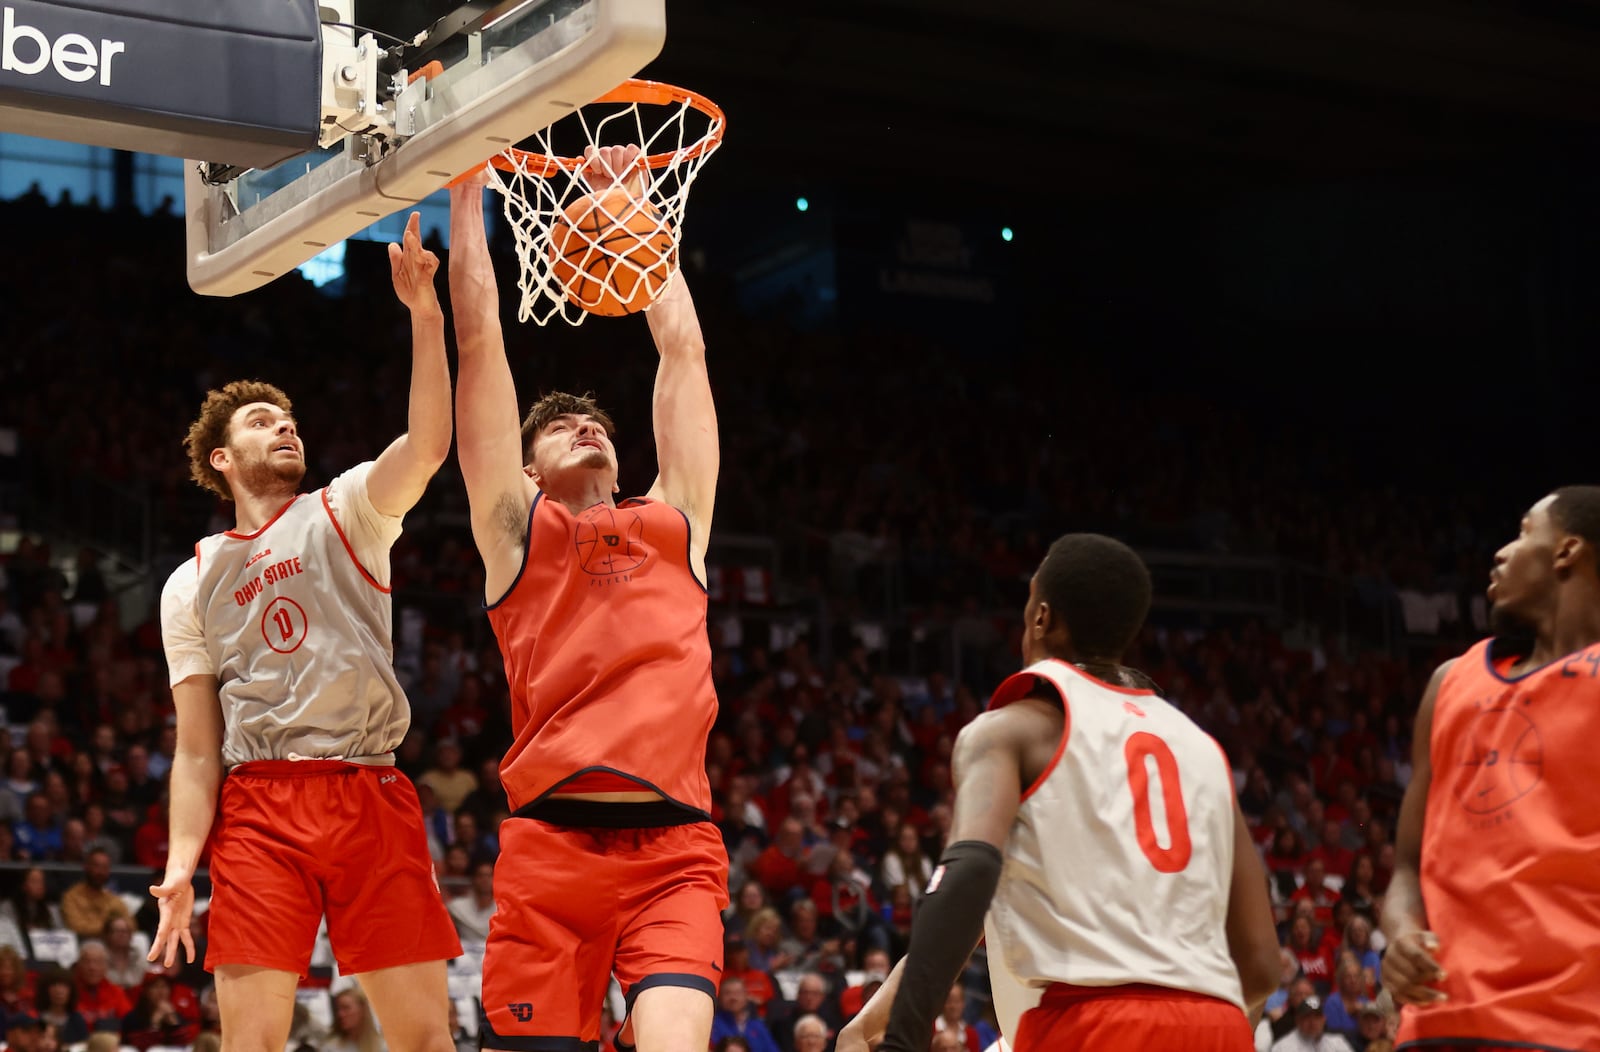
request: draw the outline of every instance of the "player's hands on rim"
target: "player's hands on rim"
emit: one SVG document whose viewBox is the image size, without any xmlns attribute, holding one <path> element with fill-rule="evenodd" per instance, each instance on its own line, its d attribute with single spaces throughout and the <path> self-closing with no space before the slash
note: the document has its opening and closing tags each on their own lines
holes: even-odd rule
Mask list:
<svg viewBox="0 0 1600 1052">
<path fill-rule="evenodd" d="M 1382 960 L 1382 978 L 1384 988 L 1388 990 L 1396 1003 L 1425 1007 L 1449 999 L 1447 994 L 1431 985 L 1446 978 L 1446 973 L 1432 954 L 1438 950 L 1439 940 L 1434 933 L 1426 931 L 1412 931 L 1401 935 L 1391 942 Z"/>
<path fill-rule="evenodd" d="M 583 156 L 586 163 L 579 173 L 594 193 L 598 193 L 620 183 L 631 198 L 637 201 L 643 198 L 644 175 L 647 169 L 642 159 L 640 146 L 631 144 L 626 146 L 585 147 Z"/>
<path fill-rule="evenodd" d="M 154 963 L 159 961 L 166 967 L 171 967 L 176 961 L 180 943 L 186 952 L 186 961 L 191 964 L 195 959 L 195 949 L 190 926 L 194 902 L 194 890 L 189 876 L 167 875 L 162 884 L 149 886 L 149 892 L 159 900 L 159 925 L 146 960 Z"/>
<path fill-rule="evenodd" d="M 438 256 L 422 246 L 420 234 L 420 213 L 413 212 L 408 220 L 401 245 L 389 244 L 388 250 L 394 287 L 398 298 L 415 314 L 442 314 L 434 281 L 439 264 Z"/>
</svg>

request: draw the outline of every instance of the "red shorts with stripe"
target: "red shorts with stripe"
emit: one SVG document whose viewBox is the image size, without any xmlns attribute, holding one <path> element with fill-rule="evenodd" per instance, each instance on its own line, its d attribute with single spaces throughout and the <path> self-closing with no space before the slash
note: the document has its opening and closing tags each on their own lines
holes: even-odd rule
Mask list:
<svg viewBox="0 0 1600 1052">
<path fill-rule="evenodd" d="M 1012 1046 L 1015 1052 L 1041 1052 L 1048 1049 L 1138 1049 L 1142 1052 L 1254 1052 L 1252 1031 L 1242 1010 L 1232 1003 L 1206 995 L 1143 984 L 1102 987 L 1080 987 L 1057 984 L 1047 989 L 1038 1007 L 1023 1014 Z"/>
<path fill-rule="evenodd" d="M 510 818 L 500 826 L 501 853 L 495 875 L 496 911 L 491 920 L 483 968 L 482 1002 L 485 1019 L 481 1048 L 526 1051 L 600 1041 L 600 1010 L 613 971 L 630 1007 L 641 992 L 657 985 L 698 989 L 714 1000 L 721 976 L 723 943 L 722 909 L 727 906 L 727 854 L 718 828 L 709 822 L 645 829 L 607 829 L 560 826 L 529 818 Z"/>
<path fill-rule="evenodd" d="M 330 940 L 341 974 L 357 974 L 400 965 L 457 958 L 462 949 L 438 889 L 417 794 L 409 779 L 393 767 L 368 766 L 329 760 L 255 761 L 236 766 L 223 781 L 211 849 L 212 894 L 205 966 L 254 965 L 306 975 L 320 922 L 326 913 Z"/>
</svg>

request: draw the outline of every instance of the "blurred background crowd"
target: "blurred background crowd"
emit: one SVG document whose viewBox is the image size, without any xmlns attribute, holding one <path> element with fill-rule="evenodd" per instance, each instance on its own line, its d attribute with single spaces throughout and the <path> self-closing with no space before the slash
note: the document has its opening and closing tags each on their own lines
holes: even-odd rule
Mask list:
<svg viewBox="0 0 1600 1052">
<path fill-rule="evenodd" d="M 1141 549 L 1157 578 L 1158 605 L 1129 660 L 1224 745 L 1268 871 L 1283 942 L 1283 978 L 1260 1041 L 1326 1027 L 1360 1051 L 1383 1048 L 1384 1021 L 1374 1010 L 1383 940 L 1375 924 L 1393 864 L 1394 816 L 1410 772 L 1411 713 L 1432 666 L 1483 632 L 1481 581 L 1509 508 L 1485 509 L 1474 490 L 1446 502 L 1409 501 L 1358 473 L 1352 445 L 1230 412 L 1203 396 L 1037 400 L 1023 389 L 1082 386 L 1087 366 L 1046 358 L 1028 378 L 963 372 L 962 349 L 886 331 L 848 334 L 756 324 L 712 274 L 690 273 L 710 345 L 725 455 L 710 573 L 714 675 L 721 706 L 706 761 L 732 866 L 717 1042 L 758 1052 L 822 1052 L 905 949 L 914 907 L 950 826 L 952 742 L 1015 663 L 1028 576 L 1050 539 L 1069 528 L 1108 531 Z M 9 1042 L 31 1052 L 100 1039 L 140 1048 L 196 1045 L 217 1028 L 207 975 L 196 965 L 152 969 L 142 960 L 155 920 L 146 886 L 166 861 L 165 787 L 175 727 L 153 600 L 197 537 L 231 525 L 231 510 L 189 483 L 180 440 L 207 387 L 244 375 L 278 382 L 294 398 L 314 485 L 377 451 L 402 428 L 409 334 L 378 254 L 353 251 L 342 297 L 287 279 L 240 303 L 197 300 L 172 268 L 145 266 L 150 247 L 177 235 L 171 219 L 23 201 L 0 205 L 7 231 L 52 231 L 31 254 L 0 259 L 0 590 L 0 775 L 0 982 Z M 498 823 L 507 814 L 496 766 L 509 740 L 505 674 L 481 608 L 481 571 L 466 528 L 464 491 L 448 463 L 393 549 L 397 660 L 414 714 L 398 763 L 417 783 L 444 892 L 468 952 L 451 970 L 463 1048 L 473 1041 L 477 968 L 490 914 Z M 603 378 L 598 395 L 618 421 L 624 488 L 643 489 L 653 469 L 648 407 L 654 360 L 642 321 L 564 332 L 506 328 L 523 394 Z M 336 975 L 324 946 L 304 989 L 299 1044 L 374 1052 L 381 1042 L 357 989 Z M 997 1038 L 981 948 L 946 1005 L 938 1040 L 979 1052 Z M 84 288 L 117 288 L 116 312 L 81 310 Z M 29 269 L 71 271 L 73 283 L 28 284 Z M 868 375 L 849 368 L 868 349 L 879 367 Z"/>
</svg>

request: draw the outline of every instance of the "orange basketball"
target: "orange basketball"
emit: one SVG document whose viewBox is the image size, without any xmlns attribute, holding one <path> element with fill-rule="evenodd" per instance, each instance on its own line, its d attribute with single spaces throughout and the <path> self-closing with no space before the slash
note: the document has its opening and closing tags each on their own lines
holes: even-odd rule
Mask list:
<svg viewBox="0 0 1600 1052">
<path fill-rule="evenodd" d="M 665 286 L 675 260 L 671 229 L 659 212 L 647 202 L 635 200 L 620 185 L 598 194 L 585 195 L 567 206 L 552 226 L 550 252 L 554 276 L 566 290 L 567 299 L 587 312 L 615 317 L 637 312 L 647 307 Z"/>
</svg>

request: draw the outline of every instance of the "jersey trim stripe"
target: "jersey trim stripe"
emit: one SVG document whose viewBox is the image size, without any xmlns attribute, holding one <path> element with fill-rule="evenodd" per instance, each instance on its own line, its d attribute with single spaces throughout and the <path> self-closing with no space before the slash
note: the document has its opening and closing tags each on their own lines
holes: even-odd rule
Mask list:
<svg viewBox="0 0 1600 1052">
<path fill-rule="evenodd" d="M 528 512 L 523 554 L 517 573 L 503 594 L 492 603 L 483 603 L 483 609 L 490 612 L 509 599 L 516 589 L 526 570 L 531 553 L 534 516 L 538 505 L 544 494 L 540 490 L 535 495 Z"/>
<path fill-rule="evenodd" d="M 363 578 L 372 586 L 385 595 L 391 594 L 391 588 L 379 583 L 360 562 L 333 510 L 329 501 L 327 488 L 325 486 L 320 492 L 322 506 L 326 512 L 345 550 Z"/>
<path fill-rule="evenodd" d="M 1441 1047 L 1454 1052 L 1472 1052 L 1477 1049 L 1483 1052 L 1498 1052 L 1502 1050 L 1532 1050 L 1536 1052 L 1578 1052 L 1567 1046 L 1560 1046 L 1511 1040 L 1476 1038 L 1430 1037 L 1409 1040 L 1397 1046 L 1397 1052 Z"/>
<path fill-rule="evenodd" d="M 297 494 L 286 503 L 265 523 L 254 532 L 246 534 L 235 531 L 225 531 L 222 536 L 233 539 L 246 540 L 252 540 L 258 538 L 302 498 L 305 494 Z"/>
<path fill-rule="evenodd" d="M 199 578 L 201 566 L 201 543 L 197 541 L 194 546 L 194 553 L 196 565 L 196 577 Z"/>
</svg>

